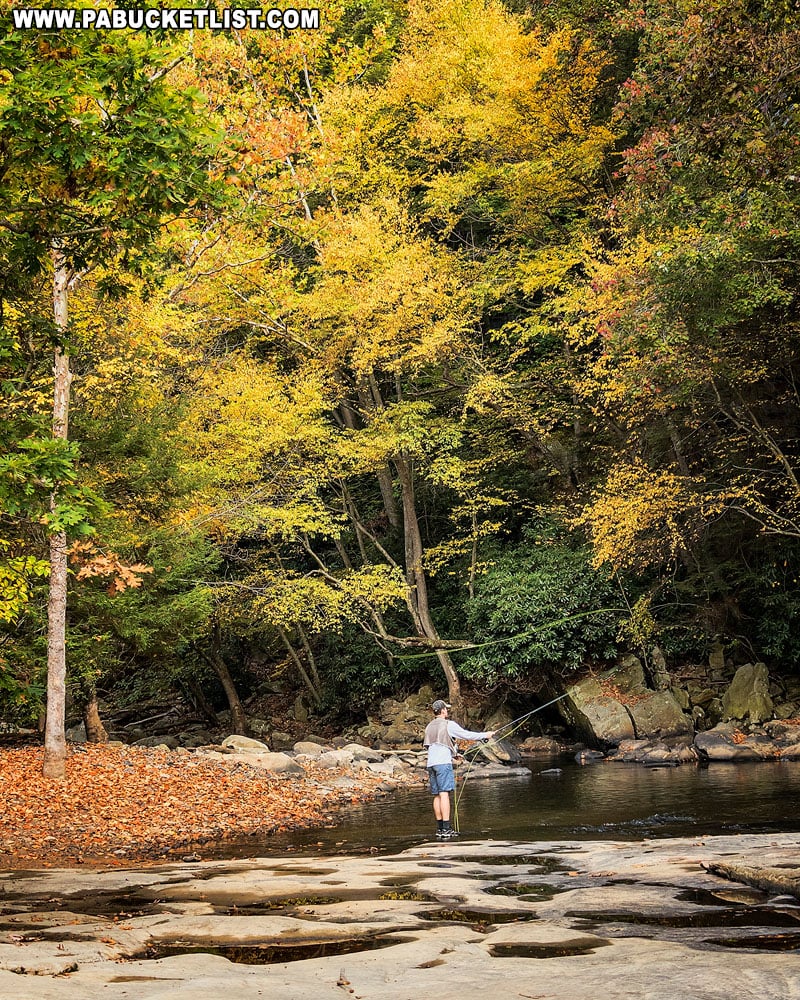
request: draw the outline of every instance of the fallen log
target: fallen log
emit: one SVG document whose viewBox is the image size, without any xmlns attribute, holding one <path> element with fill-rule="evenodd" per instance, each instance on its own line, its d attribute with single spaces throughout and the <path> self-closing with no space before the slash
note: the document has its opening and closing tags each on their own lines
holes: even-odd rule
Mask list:
<svg viewBox="0 0 800 1000">
<path fill-rule="evenodd" d="M 793 874 L 786 874 L 783 869 L 710 863 L 701 865 L 705 870 L 719 877 L 749 885 L 774 894 L 788 894 L 800 899 L 800 876 Z"/>
</svg>

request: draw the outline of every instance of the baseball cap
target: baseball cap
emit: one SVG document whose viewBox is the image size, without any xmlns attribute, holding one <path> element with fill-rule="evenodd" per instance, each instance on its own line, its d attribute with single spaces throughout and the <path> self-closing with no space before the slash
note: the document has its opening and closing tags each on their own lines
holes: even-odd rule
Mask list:
<svg viewBox="0 0 800 1000">
<path fill-rule="evenodd" d="M 438 714 L 445 708 L 449 709 L 451 705 L 443 700 L 439 699 L 433 702 L 431 707 L 434 714 Z"/>
</svg>

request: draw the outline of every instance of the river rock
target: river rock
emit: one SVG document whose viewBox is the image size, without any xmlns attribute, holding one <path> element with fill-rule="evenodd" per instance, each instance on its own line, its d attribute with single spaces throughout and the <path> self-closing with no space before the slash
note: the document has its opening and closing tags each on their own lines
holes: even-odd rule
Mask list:
<svg viewBox="0 0 800 1000">
<path fill-rule="evenodd" d="M 559 703 L 559 708 L 569 721 L 589 743 L 615 747 L 622 739 L 633 739 L 636 735 L 631 717 L 626 709 L 620 702 L 604 693 L 598 681 L 593 678 L 587 678 L 569 689 L 568 697 Z"/>
<path fill-rule="evenodd" d="M 563 745 L 557 740 L 551 737 L 545 736 L 529 736 L 519 745 L 519 749 L 523 755 L 556 754 L 561 753 L 564 749 Z"/>
<path fill-rule="evenodd" d="M 643 699 L 632 702 L 628 707 L 638 737 L 643 738 L 654 736 L 663 738 L 674 736 L 691 735 L 693 731 L 692 721 L 683 711 L 671 692 L 666 690 L 657 692 Z"/>
<path fill-rule="evenodd" d="M 639 694 L 647 689 L 644 671 L 642 664 L 638 657 L 631 655 L 623 659 L 612 675 L 613 683 L 622 691 L 632 694 Z"/>
<path fill-rule="evenodd" d="M 164 736 L 151 736 L 138 740 L 133 744 L 134 746 L 152 748 L 160 747 L 168 749 L 175 749 L 179 746 L 179 742 L 177 738 L 170 735 Z"/>
<path fill-rule="evenodd" d="M 384 760 L 384 754 L 369 747 L 356 743 L 350 743 L 341 748 L 344 751 L 351 754 L 353 761 L 360 762 L 380 762 Z"/>
<path fill-rule="evenodd" d="M 223 740 L 222 745 L 238 753 L 261 753 L 270 751 L 270 747 L 261 741 L 240 735 L 232 734 Z"/>
<path fill-rule="evenodd" d="M 318 757 L 324 752 L 324 747 L 317 743 L 312 741 L 299 741 L 293 745 L 293 749 L 294 753 L 307 756 Z"/>
<path fill-rule="evenodd" d="M 352 753 L 348 750 L 341 749 L 326 751 L 318 757 L 318 761 L 322 766 L 331 768 L 348 767 L 352 765 L 354 759 Z"/>
<path fill-rule="evenodd" d="M 769 692 L 769 678 L 767 668 L 763 662 L 754 664 L 746 664 L 738 669 L 730 686 L 722 698 L 723 718 L 727 720 L 748 720 L 752 723 L 759 723 L 771 718 L 773 713 L 773 702 Z"/>
<path fill-rule="evenodd" d="M 774 758 L 776 756 L 774 742 L 765 734 L 755 734 L 745 735 L 729 724 L 723 723 L 705 732 L 695 735 L 695 746 L 702 758 L 712 761 L 728 762 L 741 761 L 755 761 Z"/>
</svg>

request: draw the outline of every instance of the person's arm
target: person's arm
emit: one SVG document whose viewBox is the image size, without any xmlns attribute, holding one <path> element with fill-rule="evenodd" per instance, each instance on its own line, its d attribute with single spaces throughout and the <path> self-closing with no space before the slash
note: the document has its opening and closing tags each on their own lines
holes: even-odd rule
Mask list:
<svg viewBox="0 0 800 1000">
<path fill-rule="evenodd" d="M 471 731 L 464 729 L 452 720 L 448 720 L 447 726 L 450 736 L 455 739 L 463 739 L 473 741 L 488 739 L 492 738 L 495 731 L 477 732 Z"/>
</svg>

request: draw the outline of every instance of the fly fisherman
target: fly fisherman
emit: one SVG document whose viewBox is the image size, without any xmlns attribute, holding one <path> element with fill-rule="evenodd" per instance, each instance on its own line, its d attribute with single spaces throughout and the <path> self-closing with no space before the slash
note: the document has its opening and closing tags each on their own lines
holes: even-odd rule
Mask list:
<svg viewBox="0 0 800 1000">
<path fill-rule="evenodd" d="M 450 822 L 451 806 L 449 793 L 455 790 L 453 762 L 458 756 L 454 738 L 475 741 L 493 738 L 495 731 L 475 732 L 465 730 L 454 721 L 448 719 L 448 710 L 451 706 L 443 700 L 435 700 L 431 706 L 435 718 L 427 725 L 424 736 L 424 746 L 428 748 L 427 767 L 433 799 L 433 809 L 437 823 L 436 838 L 442 840 L 458 836 L 457 831 L 452 828 Z"/>
</svg>

